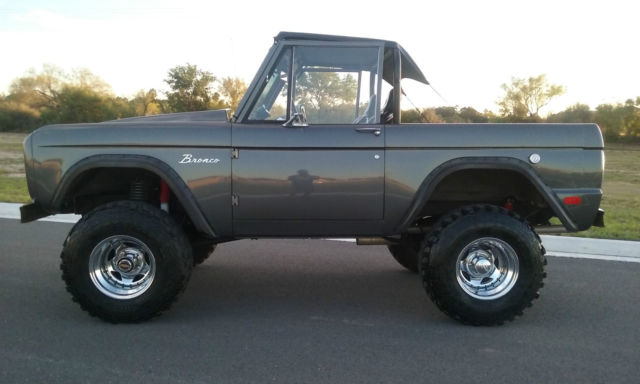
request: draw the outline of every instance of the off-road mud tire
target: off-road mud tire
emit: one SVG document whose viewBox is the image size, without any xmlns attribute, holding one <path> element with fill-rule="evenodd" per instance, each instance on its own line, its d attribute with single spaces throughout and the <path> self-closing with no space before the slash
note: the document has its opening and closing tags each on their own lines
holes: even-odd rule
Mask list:
<svg viewBox="0 0 640 384">
<path fill-rule="evenodd" d="M 210 243 L 192 243 L 192 247 L 193 257 L 194 266 L 198 265 L 202 263 L 209 258 L 216 248 L 216 244 Z"/>
<path fill-rule="evenodd" d="M 424 238 L 420 260 L 420 272 L 424 288 L 433 302 L 447 315 L 466 324 L 479 325 L 499 325 L 521 315 L 524 309 L 531 306 L 533 300 L 537 298 L 545 277 L 544 266 L 546 262 L 544 255 L 545 251 L 539 237 L 530 225 L 514 212 L 493 205 L 474 205 L 460 208 L 445 215 L 436 223 L 432 232 Z M 510 287 L 505 287 L 506 293 L 501 292 L 493 296 L 477 298 L 465 288 L 464 279 L 459 280 L 460 268 L 460 258 L 473 252 L 466 247 L 484 239 L 497 239 L 500 244 L 508 244 L 515 253 L 517 260 L 517 277 Z"/>
<path fill-rule="evenodd" d="M 137 201 L 117 201 L 100 206 L 86 214 L 82 218 L 72 229 L 64 243 L 61 259 L 62 278 L 73 298 L 88 313 L 110 322 L 139 322 L 157 315 L 169 308 L 186 286 L 193 266 L 191 247 L 183 231 L 168 214 L 148 203 Z M 106 239 L 119 236 L 125 236 L 136 240 L 152 253 L 154 261 L 154 275 L 146 289 L 141 291 L 138 296 L 114 298 L 102 292 L 92 278 L 89 267 L 91 255 L 98 245 Z"/>
</svg>

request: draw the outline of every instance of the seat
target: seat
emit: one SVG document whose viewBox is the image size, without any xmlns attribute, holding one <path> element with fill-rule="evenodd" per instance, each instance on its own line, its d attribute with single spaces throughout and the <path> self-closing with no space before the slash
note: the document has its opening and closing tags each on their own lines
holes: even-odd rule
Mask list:
<svg viewBox="0 0 640 384">
<path fill-rule="evenodd" d="M 381 118 L 380 120 L 381 124 L 391 124 L 393 121 L 394 116 L 393 112 L 394 96 L 393 98 L 394 93 L 394 89 L 391 89 L 388 96 L 387 100 L 381 114 Z"/>
</svg>

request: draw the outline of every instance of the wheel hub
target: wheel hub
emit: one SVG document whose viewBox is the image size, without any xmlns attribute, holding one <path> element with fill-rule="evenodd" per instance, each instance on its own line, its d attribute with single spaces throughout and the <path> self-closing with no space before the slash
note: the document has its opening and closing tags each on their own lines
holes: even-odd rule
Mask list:
<svg viewBox="0 0 640 384">
<path fill-rule="evenodd" d="M 115 235 L 107 238 L 98 243 L 89 257 L 89 274 L 93 283 L 99 291 L 108 296 L 117 299 L 130 299 L 141 295 L 149 288 L 154 279 L 156 267 L 154 254 L 142 241 L 133 237 L 124 235 Z"/>
<path fill-rule="evenodd" d="M 129 247 L 117 251 L 117 256 L 112 260 L 112 264 L 115 270 L 121 273 L 128 274 L 137 274 L 140 270 L 144 263 L 144 254 L 138 249 Z"/>
<path fill-rule="evenodd" d="M 130 260 L 126 259 L 122 259 L 118 262 L 117 267 L 121 272 L 126 272 L 124 273 L 131 271 L 133 264 Z"/>
<path fill-rule="evenodd" d="M 458 257 L 456 267 L 456 278 L 460 287 L 467 294 L 477 299 L 486 300 L 493 300 L 503 296 L 511 290 L 517 281 L 519 270 L 519 264 L 518 257 L 514 249 L 506 242 L 497 238 L 486 237 L 473 241 L 463 248 Z"/>
<path fill-rule="evenodd" d="M 494 260 L 493 255 L 489 252 L 482 250 L 478 250 L 470 253 L 464 260 L 465 268 L 471 276 L 476 277 L 487 277 L 491 275 L 495 269 Z"/>
</svg>

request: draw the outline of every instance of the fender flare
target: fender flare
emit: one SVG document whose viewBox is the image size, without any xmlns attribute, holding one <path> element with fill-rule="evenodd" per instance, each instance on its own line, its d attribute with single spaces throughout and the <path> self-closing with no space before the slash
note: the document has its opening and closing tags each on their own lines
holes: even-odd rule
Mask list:
<svg viewBox="0 0 640 384">
<path fill-rule="evenodd" d="M 414 199 L 397 228 L 397 233 L 404 232 L 413 223 L 439 184 L 444 178 L 457 171 L 473 169 L 480 169 L 503 170 L 514 171 L 520 174 L 532 183 L 553 211 L 558 217 L 567 230 L 577 232 L 578 228 L 568 215 L 559 199 L 550 187 L 546 185 L 531 166 L 527 163 L 519 159 L 508 157 L 463 157 L 449 160 L 441 164 L 428 174 L 421 184 L 416 193 Z"/>
<path fill-rule="evenodd" d="M 77 162 L 66 171 L 55 192 L 52 201 L 52 206 L 59 209 L 62 205 L 65 196 L 71 186 L 78 176 L 89 170 L 97 168 L 139 168 L 153 173 L 164 180 L 182 205 L 197 230 L 210 237 L 215 238 L 215 232 L 202 213 L 198 203 L 191 191 L 177 173 L 168 165 L 164 162 L 156 158 L 142 155 L 116 154 L 105 154 L 101 155 L 96 155 L 85 158 Z"/>
</svg>

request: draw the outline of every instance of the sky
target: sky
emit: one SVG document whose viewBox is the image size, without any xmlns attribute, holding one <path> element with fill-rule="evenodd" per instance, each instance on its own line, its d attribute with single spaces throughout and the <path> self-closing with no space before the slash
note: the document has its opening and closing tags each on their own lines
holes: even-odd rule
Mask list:
<svg viewBox="0 0 640 384">
<path fill-rule="evenodd" d="M 544 113 L 558 111 L 579 102 L 595 107 L 603 103 L 613 103 L 640 96 L 640 2 L 630 0 L 582 1 L 565 0 L 505 1 L 408 1 L 404 0 L 334 1 L 266 1 L 132 0 L 0 0 L 0 93 L 7 93 L 12 80 L 24 75 L 31 68 L 40 69 L 43 64 L 53 64 L 67 71 L 84 67 L 108 82 L 116 95 L 130 97 L 142 89 L 168 90 L 164 80 L 170 67 L 187 63 L 194 64 L 218 77 L 235 76 L 250 82 L 279 30 L 377 38 L 397 41 L 407 50 L 444 99 L 429 99 L 428 104 L 467 106 L 498 111 L 495 101 L 503 94 L 501 86 L 513 77 L 528 77 L 545 73 L 549 81 L 566 87 L 566 93 L 552 102 Z"/>
</svg>

